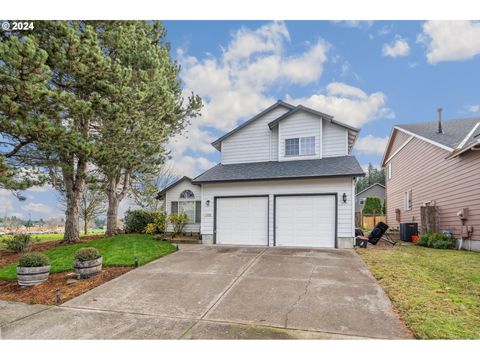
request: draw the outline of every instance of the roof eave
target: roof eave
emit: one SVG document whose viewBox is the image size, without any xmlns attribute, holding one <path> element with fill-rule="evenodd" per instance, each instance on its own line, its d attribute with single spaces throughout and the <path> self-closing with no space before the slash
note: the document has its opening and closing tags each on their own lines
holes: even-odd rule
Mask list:
<svg viewBox="0 0 480 360">
<path fill-rule="evenodd" d="M 325 175 L 305 176 L 283 177 L 275 177 L 261 178 L 241 179 L 237 179 L 215 180 L 203 180 L 205 181 L 197 180 L 192 180 L 192 184 L 200 185 L 206 183 L 213 183 L 236 182 L 242 182 L 261 181 L 284 180 L 291 180 L 310 179 L 325 178 L 346 177 L 350 177 L 365 176 L 365 172 L 361 172 L 357 173 L 341 174 L 329 175 Z"/>
</svg>

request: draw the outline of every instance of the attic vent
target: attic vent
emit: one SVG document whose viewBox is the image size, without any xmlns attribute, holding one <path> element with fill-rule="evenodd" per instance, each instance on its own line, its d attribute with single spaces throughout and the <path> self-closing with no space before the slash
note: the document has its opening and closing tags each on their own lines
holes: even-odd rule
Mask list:
<svg viewBox="0 0 480 360">
<path fill-rule="evenodd" d="M 442 125 L 442 113 L 443 109 L 442 108 L 438 108 L 437 110 L 438 114 L 438 131 L 436 131 L 440 134 L 444 133 L 443 132 Z"/>
</svg>

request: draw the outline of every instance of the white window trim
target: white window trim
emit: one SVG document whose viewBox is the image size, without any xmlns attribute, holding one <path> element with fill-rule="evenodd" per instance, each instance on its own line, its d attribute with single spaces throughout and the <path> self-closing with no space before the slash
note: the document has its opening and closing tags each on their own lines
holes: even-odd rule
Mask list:
<svg viewBox="0 0 480 360">
<path fill-rule="evenodd" d="M 316 154 L 316 137 L 314 136 L 305 136 L 303 137 L 285 138 L 284 143 L 284 156 L 287 157 L 309 156 L 315 156 Z M 298 154 L 292 155 L 287 155 L 287 146 L 286 144 L 288 140 L 296 140 L 294 139 L 298 139 Z M 305 139 L 312 138 L 313 138 L 313 152 L 311 153 L 302 153 L 302 147 L 301 142 L 302 144 L 302 138 L 305 142 Z"/>
<path fill-rule="evenodd" d="M 411 205 L 410 190 L 406 190 L 408 191 L 404 191 L 403 196 L 403 203 L 404 211 L 410 211 L 412 206 Z"/>
</svg>

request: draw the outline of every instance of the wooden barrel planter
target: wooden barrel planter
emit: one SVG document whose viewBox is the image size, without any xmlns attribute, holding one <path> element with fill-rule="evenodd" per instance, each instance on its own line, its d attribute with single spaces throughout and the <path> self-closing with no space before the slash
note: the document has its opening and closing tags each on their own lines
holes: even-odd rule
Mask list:
<svg viewBox="0 0 480 360">
<path fill-rule="evenodd" d="M 32 267 L 23 267 L 17 266 L 16 270 L 17 274 L 18 284 L 21 286 L 32 286 L 40 284 L 47 280 L 50 272 L 51 266 L 47 265 L 48 266 Z"/>
<path fill-rule="evenodd" d="M 101 272 L 102 268 L 102 263 L 103 259 L 104 258 L 100 257 L 99 258 L 91 260 L 81 261 L 77 259 L 74 260 L 73 266 L 76 273 L 80 278 L 88 278 L 97 274 Z"/>
</svg>

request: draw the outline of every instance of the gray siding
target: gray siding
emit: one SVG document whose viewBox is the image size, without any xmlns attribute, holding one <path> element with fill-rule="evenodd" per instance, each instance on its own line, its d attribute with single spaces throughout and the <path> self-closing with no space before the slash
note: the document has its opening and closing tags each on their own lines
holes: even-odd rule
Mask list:
<svg viewBox="0 0 480 360">
<path fill-rule="evenodd" d="M 331 157 L 348 155 L 348 149 L 347 151 L 348 141 L 348 133 L 346 129 L 340 126 L 333 124 L 328 121 L 323 121 L 323 126 L 322 147 L 323 145 L 322 156 L 325 157 Z"/>
<path fill-rule="evenodd" d="M 370 197 L 374 196 L 380 198 L 382 203 L 383 204 L 385 197 L 385 188 L 379 185 L 376 185 L 364 191 L 357 195 L 356 194 L 355 206 L 355 210 L 356 212 L 360 212 L 363 210 L 364 204 L 360 204 L 360 199 L 365 199 L 370 196 Z"/>
<path fill-rule="evenodd" d="M 242 163 L 271 161 L 271 149 L 276 145 L 272 145 L 273 140 L 271 131 L 268 126 L 271 121 L 288 111 L 286 108 L 280 107 L 271 111 L 240 130 L 236 133 L 221 142 L 222 150 L 222 158 L 221 162 L 225 164 Z"/>
</svg>

